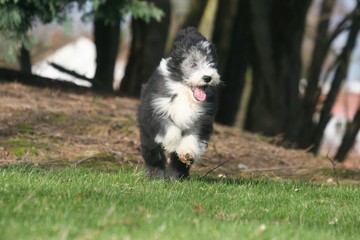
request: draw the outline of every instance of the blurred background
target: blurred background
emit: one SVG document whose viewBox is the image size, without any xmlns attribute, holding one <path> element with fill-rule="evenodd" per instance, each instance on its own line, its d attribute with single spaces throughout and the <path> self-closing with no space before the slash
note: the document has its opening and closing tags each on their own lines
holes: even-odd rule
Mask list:
<svg viewBox="0 0 360 240">
<path fill-rule="evenodd" d="M 37 84 L 44 80 L 58 80 L 62 83 L 70 82 L 78 87 L 129 97 L 138 98 L 143 84 L 154 71 L 162 57 L 166 57 L 171 50 L 174 37 L 179 29 L 189 26 L 194 26 L 216 45 L 219 59 L 218 69 L 224 84 L 219 91 L 219 107 L 215 119 L 217 123 L 232 126 L 271 137 L 274 144 L 290 148 L 304 149 L 314 154 L 326 154 L 341 162 L 347 157 L 360 158 L 360 47 L 359 43 L 360 13 L 360 0 L 354 0 L 185 0 L 155 0 L 151 1 L 129 0 L 112 1 L 108 0 L 30 0 L 24 1 L 6 0 L 0 2 L 0 80 Z"/>
</svg>

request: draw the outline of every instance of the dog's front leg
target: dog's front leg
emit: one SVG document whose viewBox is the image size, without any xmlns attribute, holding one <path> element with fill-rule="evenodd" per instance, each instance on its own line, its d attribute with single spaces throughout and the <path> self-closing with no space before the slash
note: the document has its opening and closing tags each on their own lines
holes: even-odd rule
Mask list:
<svg viewBox="0 0 360 240">
<path fill-rule="evenodd" d="M 207 143 L 199 140 L 198 136 L 194 135 L 185 135 L 181 140 L 179 145 L 176 150 L 177 153 L 179 157 L 180 161 L 188 165 L 192 165 L 193 162 L 196 161 L 201 158 L 202 154 L 206 151 Z"/>
<path fill-rule="evenodd" d="M 164 134 L 160 134 L 156 135 L 155 142 L 156 142 L 162 145 L 165 150 L 170 153 L 175 151 L 178 146 L 180 142 L 182 137 L 182 133 L 181 129 L 174 125 L 170 125 L 164 130 Z"/>
</svg>

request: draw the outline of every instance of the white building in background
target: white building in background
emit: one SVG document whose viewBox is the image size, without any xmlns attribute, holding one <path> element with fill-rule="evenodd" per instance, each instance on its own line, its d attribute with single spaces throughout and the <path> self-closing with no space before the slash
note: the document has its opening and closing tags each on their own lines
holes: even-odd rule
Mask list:
<svg viewBox="0 0 360 240">
<path fill-rule="evenodd" d="M 46 77 L 74 82 L 79 85 L 90 87 L 91 85 L 88 81 L 84 81 L 62 72 L 56 69 L 49 65 L 49 61 L 60 65 L 63 67 L 76 72 L 89 78 L 93 77 L 95 73 L 95 59 L 96 55 L 95 46 L 92 41 L 84 37 L 81 37 L 73 42 L 71 42 L 58 49 L 53 53 L 40 61 L 36 63 L 32 66 L 32 72 L 35 74 Z"/>
<path fill-rule="evenodd" d="M 92 85 L 87 81 L 81 80 L 75 77 L 60 71 L 49 65 L 48 63 L 51 62 L 55 63 L 65 68 L 76 72 L 88 78 L 93 78 L 95 73 L 96 65 L 95 61 L 96 59 L 96 51 L 94 43 L 89 39 L 84 37 L 80 37 L 74 41 L 69 43 L 58 49 L 48 56 L 40 61 L 34 64 L 32 68 L 33 73 L 42 76 L 51 78 L 64 80 L 73 82 L 79 85 L 89 87 Z M 115 84 L 119 84 L 124 74 L 125 62 L 118 60 L 116 64 L 115 69 L 114 76 Z"/>
</svg>

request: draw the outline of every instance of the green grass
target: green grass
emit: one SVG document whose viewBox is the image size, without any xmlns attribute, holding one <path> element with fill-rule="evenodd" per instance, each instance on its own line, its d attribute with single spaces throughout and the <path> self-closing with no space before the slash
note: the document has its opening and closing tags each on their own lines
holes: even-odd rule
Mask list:
<svg viewBox="0 0 360 240">
<path fill-rule="evenodd" d="M 304 183 L 285 181 L 238 179 L 226 179 L 220 180 L 208 178 L 202 179 L 195 176 L 191 180 L 182 182 L 158 181 L 149 181 L 143 171 L 123 168 L 116 171 L 97 170 L 88 168 L 67 168 L 52 170 L 26 166 L 12 166 L 0 168 L 0 239 L 181 239 L 360 239 L 360 192 L 358 186 L 323 186 Z"/>
<path fill-rule="evenodd" d="M 27 135 L 31 135 L 33 133 L 34 129 L 32 125 L 24 123 L 19 123 L 15 125 L 16 130 L 22 133 L 23 134 Z"/>
</svg>

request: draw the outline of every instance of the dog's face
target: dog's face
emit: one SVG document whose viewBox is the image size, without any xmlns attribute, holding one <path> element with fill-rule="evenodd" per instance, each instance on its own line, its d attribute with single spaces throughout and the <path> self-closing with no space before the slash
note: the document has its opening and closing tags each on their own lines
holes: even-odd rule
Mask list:
<svg viewBox="0 0 360 240">
<path fill-rule="evenodd" d="M 213 44 L 205 39 L 195 28 L 187 28 L 187 29 L 180 31 L 175 40 L 175 47 L 170 56 L 171 57 L 168 63 L 168 67 L 171 73 L 173 73 L 173 79 L 184 82 L 192 91 L 195 100 L 202 102 L 206 100 L 206 87 L 216 87 L 220 82 L 220 77 L 217 71 L 216 66 L 217 62 L 215 48 Z"/>
<path fill-rule="evenodd" d="M 206 99 L 206 95 L 205 88 L 208 86 L 217 86 L 220 82 L 220 77 L 215 67 L 215 63 L 210 51 L 209 47 L 210 43 L 206 41 L 202 41 L 196 45 L 191 47 L 188 51 L 185 58 L 181 64 L 181 69 L 183 76 L 183 80 L 185 84 L 189 86 L 193 92 L 194 98 L 198 101 L 203 101 Z"/>
</svg>

